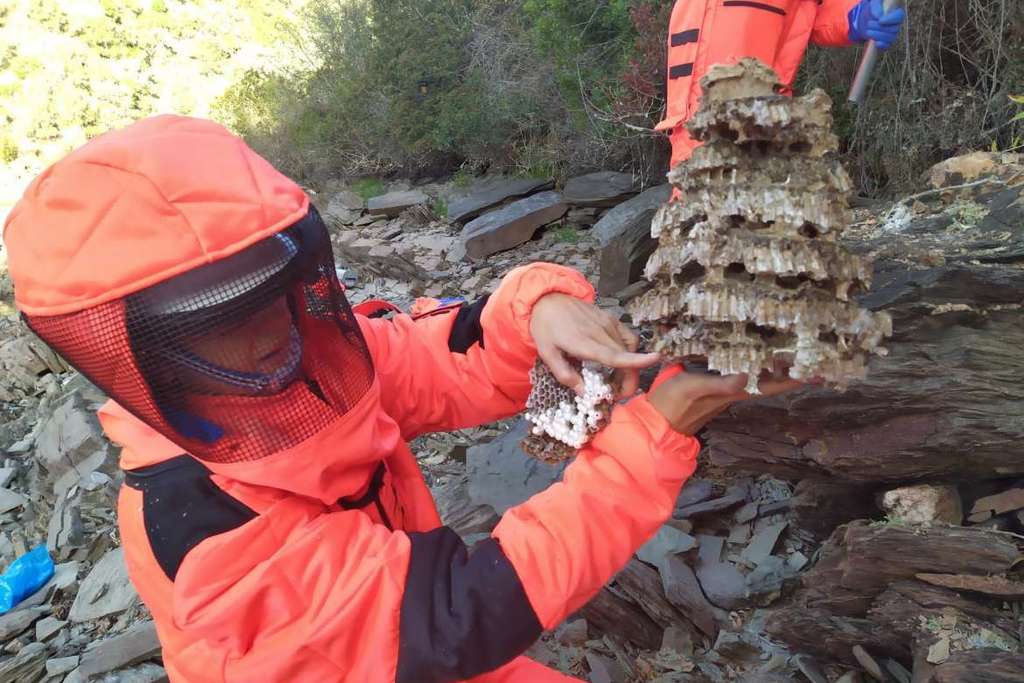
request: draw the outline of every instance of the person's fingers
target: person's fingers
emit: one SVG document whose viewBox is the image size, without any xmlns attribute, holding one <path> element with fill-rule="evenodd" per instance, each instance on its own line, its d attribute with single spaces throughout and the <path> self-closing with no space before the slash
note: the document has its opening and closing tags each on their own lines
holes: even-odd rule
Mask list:
<svg viewBox="0 0 1024 683">
<path fill-rule="evenodd" d="M 763 379 L 759 384 L 760 397 L 766 398 L 774 396 L 803 387 L 805 383 L 799 380 L 789 379 Z"/>
<path fill-rule="evenodd" d="M 636 352 L 639 346 L 639 336 L 625 324 L 620 321 L 616 321 L 616 328 L 619 336 L 625 344 L 627 349 L 632 352 Z"/>
<path fill-rule="evenodd" d="M 740 396 L 747 384 L 748 379 L 746 374 L 738 374 L 723 376 L 705 375 L 706 382 L 704 389 L 708 395 L 725 397 L 726 396 Z"/>
<path fill-rule="evenodd" d="M 538 355 L 556 379 L 562 384 L 578 393 L 582 391 L 583 385 L 581 376 L 570 364 L 563 355 L 560 350 L 553 346 L 549 347 L 538 348 Z"/>
<path fill-rule="evenodd" d="M 624 398 L 635 394 L 639 386 L 639 372 L 634 369 L 621 369 L 616 371 L 619 385 L 619 390 L 616 398 Z"/>
<path fill-rule="evenodd" d="M 581 344 L 578 350 L 574 350 L 570 353 L 575 357 L 596 362 L 611 368 L 622 369 L 643 369 L 654 365 L 661 359 L 658 353 L 636 353 L 619 350 L 598 343 L 591 340 L 587 340 Z"/>
</svg>

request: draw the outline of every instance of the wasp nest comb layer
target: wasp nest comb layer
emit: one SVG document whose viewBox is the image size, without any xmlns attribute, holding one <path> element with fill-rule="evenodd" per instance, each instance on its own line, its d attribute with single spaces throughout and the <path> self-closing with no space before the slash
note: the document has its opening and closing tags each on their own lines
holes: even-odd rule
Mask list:
<svg viewBox="0 0 1024 683">
<path fill-rule="evenodd" d="M 611 379 L 612 370 L 594 363 L 572 362 L 583 378 L 584 388 L 580 396 L 560 383 L 539 359 L 530 374 L 532 389 L 527 401 L 526 420 L 532 424 L 531 434 L 524 439 L 521 445 L 526 453 L 545 462 L 556 463 L 568 459 L 608 422 L 615 392 Z"/>
<path fill-rule="evenodd" d="M 687 125 L 693 137 L 704 142 L 687 162 L 672 170 L 668 178 L 680 190 L 681 198 L 662 207 L 652 222 L 652 234 L 660 241 L 644 273 L 655 286 L 630 306 L 635 323 L 654 323 L 655 349 L 676 359 L 706 358 L 710 369 L 727 374 L 749 374 L 748 392 L 756 393 L 758 375 L 784 364 L 795 379 L 823 378 L 831 387 L 844 388 L 850 380 L 864 378 L 868 353 L 884 354 L 883 339 L 892 333 L 888 314 L 867 312 L 850 299 L 870 287 L 871 264 L 847 251 L 837 240 L 851 220 L 846 199 L 852 184 L 834 155 L 838 143 L 832 132 L 831 102 L 821 90 L 796 99 L 778 95 L 779 84 L 775 73 L 757 60 L 747 59 L 735 65 L 715 67 L 700 81 L 704 92 L 701 106 Z"/>
</svg>

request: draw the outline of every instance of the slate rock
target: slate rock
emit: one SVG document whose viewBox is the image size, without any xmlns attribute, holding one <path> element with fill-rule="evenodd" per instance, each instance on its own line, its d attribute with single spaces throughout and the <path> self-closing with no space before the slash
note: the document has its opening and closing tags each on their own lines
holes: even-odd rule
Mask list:
<svg viewBox="0 0 1024 683">
<path fill-rule="evenodd" d="M 565 185 L 563 193 L 566 203 L 576 206 L 597 207 L 614 206 L 638 191 L 638 181 L 632 174 L 609 171 L 599 171 L 570 179 Z"/>
<path fill-rule="evenodd" d="M 66 657 L 48 659 L 45 664 L 47 676 L 57 676 L 68 673 L 76 668 L 80 660 L 79 655 Z"/>
<path fill-rule="evenodd" d="M 498 252 L 513 248 L 531 239 L 537 229 L 562 217 L 567 212 L 567 206 L 563 201 L 560 193 L 553 191 L 546 191 L 514 202 L 477 218 L 465 225 L 462 232 L 462 240 L 466 249 L 467 256 L 472 259 L 481 259 Z"/>
<path fill-rule="evenodd" d="M 472 502 L 469 492 L 469 476 L 464 474 L 449 479 L 443 484 L 431 490 L 443 524 L 464 538 L 474 534 L 491 532 L 500 519 L 492 507 Z"/>
<path fill-rule="evenodd" d="M 590 683 L 626 683 L 626 676 L 617 662 L 612 659 L 593 652 L 587 652 L 585 656 L 591 673 L 589 679 Z"/>
<path fill-rule="evenodd" d="M 747 598 L 762 606 L 767 606 L 776 601 L 780 595 L 786 581 L 795 577 L 797 573 L 782 557 L 772 555 L 765 558 L 745 577 Z"/>
<path fill-rule="evenodd" d="M 454 223 L 463 224 L 475 218 L 484 212 L 512 198 L 520 197 L 551 188 L 553 184 L 549 179 L 527 178 L 512 178 L 497 176 L 480 181 L 473 185 L 465 195 L 454 198 L 448 203 L 448 219 Z"/>
<path fill-rule="evenodd" d="M 20 634 L 30 627 L 35 622 L 50 611 L 48 608 L 40 607 L 21 607 L 15 609 L 0 616 L 0 643 L 4 643 L 8 640 Z"/>
<path fill-rule="evenodd" d="M 657 533 L 636 551 L 637 558 L 660 569 L 667 556 L 689 551 L 696 547 L 697 542 L 694 537 L 666 524 L 660 528 Z"/>
<path fill-rule="evenodd" d="M 661 649 L 678 653 L 687 657 L 692 656 L 694 651 L 694 637 L 690 630 L 673 625 L 667 628 L 663 637 Z"/>
<path fill-rule="evenodd" d="M 62 629 L 68 623 L 51 616 L 37 621 L 35 625 L 35 637 L 37 641 L 42 642 L 46 641 Z"/>
<path fill-rule="evenodd" d="M 17 469 L 13 467 L 2 467 L 0 470 L 0 487 L 6 487 L 11 481 L 17 473 Z"/>
<path fill-rule="evenodd" d="M 117 548 L 110 551 L 99 560 L 82 583 L 69 614 L 69 619 L 74 622 L 82 622 L 121 612 L 133 606 L 138 601 L 138 595 L 128 576 L 122 549 Z"/>
<path fill-rule="evenodd" d="M 48 527 L 47 547 L 51 554 L 58 559 L 64 559 L 74 549 L 82 546 L 85 542 L 85 536 L 80 507 L 81 503 L 81 495 L 76 493 L 72 495 L 59 495 L 52 513 Z"/>
<path fill-rule="evenodd" d="M 771 555 L 782 533 L 789 523 L 781 523 L 768 526 L 756 534 L 750 543 L 741 554 L 741 559 L 749 564 L 756 566 L 762 562 Z"/>
<path fill-rule="evenodd" d="M 54 490 L 61 493 L 77 482 L 81 476 L 101 468 L 111 473 L 117 470 L 117 463 L 109 443 L 104 437 L 93 407 L 87 397 L 88 390 L 75 390 L 56 409 L 43 425 L 36 441 L 35 456 L 54 483 Z"/>
<path fill-rule="evenodd" d="M 79 671 L 86 678 L 123 668 L 159 655 L 161 649 L 154 622 L 146 621 L 135 625 L 123 633 L 96 643 L 82 653 Z"/>
<path fill-rule="evenodd" d="M 820 666 L 810 655 L 798 654 L 793 657 L 793 662 L 804 676 L 808 680 L 812 683 L 828 683 L 828 679 L 825 675 Z"/>
<path fill-rule="evenodd" d="M 367 209 L 370 214 L 396 217 L 407 209 L 417 205 L 430 203 L 430 199 L 425 193 L 415 190 L 406 190 L 390 192 L 367 200 Z"/>
<path fill-rule="evenodd" d="M 739 572 L 734 565 L 721 559 L 725 538 L 703 535 L 697 537 L 700 545 L 696 574 L 701 587 L 710 602 L 718 607 L 729 610 L 737 608 L 744 604 L 747 594 L 746 581 L 744 575 Z"/>
<path fill-rule="evenodd" d="M 31 643 L 25 646 L 9 659 L 0 662 L 0 680 L 4 683 L 36 683 L 44 671 L 47 657 L 45 644 L 37 643 Z"/>
<path fill-rule="evenodd" d="M 711 481 L 698 478 L 690 478 L 684 485 L 676 502 L 676 508 L 681 508 L 703 502 L 711 498 L 714 492 L 714 487 Z"/>
<path fill-rule="evenodd" d="M 885 683 L 887 678 L 878 662 L 860 645 L 853 646 L 853 654 L 856 659 L 870 676 L 881 683 Z"/>
<path fill-rule="evenodd" d="M 100 679 L 91 679 L 105 683 L 169 683 L 169 679 L 163 667 L 153 663 L 145 663 L 137 666 L 108 673 Z M 79 683 L 76 681 L 70 681 L 66 679 L 63 683 Z M 79 680 L 85 681 L 85 678 Z"/>
<path fill-rule="evenodd" d="M 671 185 L 663 184 L 648 189 L 636 196 L 614 207 L 604 214 L 591 230 L 602 248 L 606 246 L 645 213 L 653 217 L 654 212 L 670 199 L 672 190 Z"/>
<path fill-rule="evenodd" d="M 328 206 L 334 205 L 352 211 L 357 211 L 361 212 L 366 208 L 366 203 L 362 196 L 350 190 L 341 190 L 332 197 Z"/>
<path fill-rule="evenodd" d="M 467 453 L 467 471 L 469 475 L 469 496 L 475 505 L 488 505 L 501 515 L 509 508 L 522 502 L 559 480 L 567 464 L 550 465 L 530 457 L 521 450 L 519 443 L 528 433 L 529 427 L 525 420 L 518 420 L 508 432 L 489 443 L 471 447 Z"/>
<path fill-rule="evenodd" d="M 667 600 L 681 611 L 701 631 L 710 638 L 714 638 L 718 632 L 717 623 L 725 618 L 724 612 L 712 605 L 704 594 L 695 573 L 683 559 L 677 556 L 670 556 L 665 562 L 660 575 Z"/>
<path fill-rule="evenodd" d="M 29 501 L 26 497 L 14 491 L 4 488 L 0 488 L 0 513 L 4 513 L 24 506 Z"/>
<path fill-rule="evenodd" d="M 352 225 L 363 215 L 365 204 L 362 197 L 349 190 L 345 190 L 334 195 L 322 212 L 325 223 L 331 228 L 337 228 Z"/>
<path fill-rule="evenodd" d="M 747 501 L 750 494 L 750 480 L 743 480 L 729 487 L 724 495 L 718 498 L 676 508 L 673 517 L 684 519 L 695 516 L 718 512 L 734 507 Z"/>
</svg>

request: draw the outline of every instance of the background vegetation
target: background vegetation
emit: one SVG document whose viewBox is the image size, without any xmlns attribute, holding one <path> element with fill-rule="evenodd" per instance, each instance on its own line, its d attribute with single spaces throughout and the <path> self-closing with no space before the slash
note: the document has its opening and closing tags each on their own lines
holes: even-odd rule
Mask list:
<svg viewBox="0 0 1024 683">
<path fill-rule="evenodd" d="M 651 131 L 663 108 L 665 39 L 670 0 L 125 0 L 7 0 L 0 11 L 0 203 L 51 160 L 99 132 L 152 113 L 172 111 L 216 118 L 240 133 L 287 172 L 312 186 L 338 176 L 471 174 L 497 168 L 527 175 L 564 175 L 596 167 L 630 169 L 654 180 L 666 170 L 667 144 Z M 970 149 L 1019 150 L 1024 128 L 1014 96 L 1024 93 L 1024 3 L 1014 0 L 911 0 L 906 36 L 885 60 L 868 104 L 859 111 L 844 103 L 859 51 L 811 49 L 799 79 L 799 88 L 824 87 L 836 102 L 836 118 L 846 160 L 866 193 L 880 194 L 911 186 L 931 163 Z"/>
</svg>

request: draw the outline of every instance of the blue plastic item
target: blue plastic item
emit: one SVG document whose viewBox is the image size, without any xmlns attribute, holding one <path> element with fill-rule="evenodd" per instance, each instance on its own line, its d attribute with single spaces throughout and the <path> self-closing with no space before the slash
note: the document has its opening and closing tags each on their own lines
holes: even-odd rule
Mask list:
<svg viewBox="0 0 1024 683">
<path fill-rule="evenodd" d="M 24 599 L 43 587 L 54 575 L 55 568 L 52 560 L 48 553 L 46 546 L 40 545 L 15 560 L 0 577 L 0 614 L 6 613 Z"/>
</svg>

